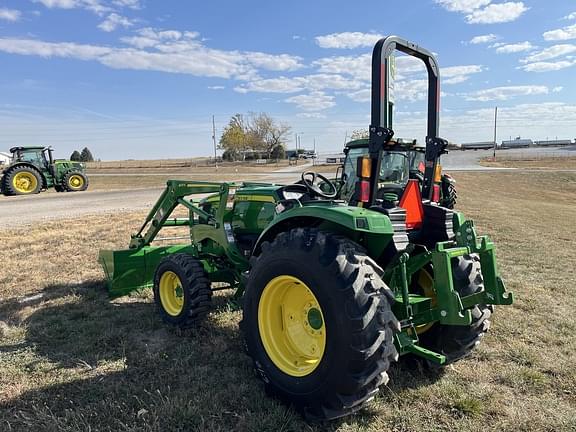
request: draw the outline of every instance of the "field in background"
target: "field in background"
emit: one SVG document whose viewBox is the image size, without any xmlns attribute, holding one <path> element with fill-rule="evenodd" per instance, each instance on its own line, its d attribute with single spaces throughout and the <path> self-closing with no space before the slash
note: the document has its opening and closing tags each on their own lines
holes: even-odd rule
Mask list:
<svg viewBox="0 0 576 432">
<path fill-rule="evenodd" d="M 264 166 L 275 167 L 289 166 L 288 160 L 272 160 L 259 163 L 255 161 L 235 162 L 219 162 L 215 165 L 213 158 L 199 157 L 200 158 L 178 159 L 140 160 L 102 161 L 84 162 L 88 170 L 134 169 L 152 169 L 175 168 L 190 168 L 203 170 L 212 169 L 216 166 L 225 169 L 233 167 L 260 167 Z"/>
<path fill-rule="evenodd" d="M 456 173 L 460 197 L 459 208 L 475 221 L 480 233 L 490 233 L 496 242 L 501 271 L 508 286 L 517 295 L 514 306 L 497 308 L 491 331 L 472 357 L 448 368 L 442 377 L 395 364 L 390 382 L 371 406 L 355 416 L 322 427 L 306 425 L 297 414 L 266 396 L 243 351 L 238 328 L 241 313 L 228 306 L 225 292 L 215 298 L 214 310 L 200 328 L 183 332 L 163 326 L 156 313 L 149 292 L 113 301 L 108 300 L 96 258 L 99 248 L 124 248 L 146 212 L 98 216 L 1 231 L 2 241 L 0 256 L 0 426 L 1 431 L 149 430 L 272 431 L 304 430 L 377 431 L 497 430 L 502 431 L 567 431 L 576 429 L 576 372 L 574 365 L 576 324 L 573 270 L 576 266 L 576 227 L 573 222 L 576 209 L 576 173 L 485 173 Z"/>
<path fill-rule="evenodd" d="M 543 157 L 525 157 L 521 156 L 515 157 L 503 157 L 499 155 L 496 159 L 488 158 L 481 160 L 480 164 L 487 167 L 520 168 L 554 169 L 576 169 L 576 156 L 565 156 L 551 157 L 547 156 Z"/>
</svg>

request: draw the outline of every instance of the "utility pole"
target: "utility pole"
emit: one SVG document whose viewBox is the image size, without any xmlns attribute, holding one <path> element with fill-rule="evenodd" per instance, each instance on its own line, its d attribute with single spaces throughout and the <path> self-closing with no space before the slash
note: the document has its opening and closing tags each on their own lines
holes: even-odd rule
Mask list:
<svg viewBox="0 0 576 432">
<path fill-rule="evenodd" d="M 215 132 L 215 117 L 213 114 L 212 119 L 212 126 L 213 126 L 212 131 L 213 133 L 212 134 L 214 153 L 214 166 L 217 167 L 217 150 Z"/>
<path fill-rule="evenodd" d="M 347 131 L 345 133 L 344 145 L 345 147 L 348 139 L 348 136 Z"/>
<path fill-rule="evenodd" d="M 315 138 L 313 138 L 313 156 L 312 160 L 313 162 L 313 166 L 315 166 L 316 154 L 316 145 Z"/>
<path fill-rule="evenodd" d="M 494 120 L 494 139 L 493 156 L 494 160 L 496 157 L 497 137 L 497 116 L 498 108 L 496 105 L 495 109 Z"/>
</svg>

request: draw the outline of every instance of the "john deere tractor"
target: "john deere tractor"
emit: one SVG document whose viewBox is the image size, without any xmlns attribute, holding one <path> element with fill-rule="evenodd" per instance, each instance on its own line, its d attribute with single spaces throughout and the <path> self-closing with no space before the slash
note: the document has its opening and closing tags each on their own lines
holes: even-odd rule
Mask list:
<svg viewBox="0 0 576 432">
<path fill-rule="evenodd" d="M 487 236 L 478 236 L 473 222 L 458 212 L 439 205 L 439 160 L 448 143 L 438 136 L 439 67 L 432 53 L 398 37 L 388 37 L 375 44 L 372 63 L 372 118 L 367 149 L 356 161 L 350 198 L 339 195 L 339 186 L 320 174 L 306 171 L 296 184 L 218 183 L 170 180 L 139 230 L 133 234 L 126 250 L 101 250 L 99 258 L 106 275 L 110 297 L 119 297 L 141 289 L 152 289 L 159 316 L 168 324 L 181 327 L 195 326 L 209 313 L 213 289 L 234 288 L 234 299 L 243 306 L 241 329 L 256 373 L 270 392 L 312 419 L 333 419 L 355 412 L 376 396 L 380 387 L 388 382 L 387 368 L 402 355 L 418 356 L 426 363 L 442 367 L 466 357 L 486 333 L 495 305 L 510 305 L 514 297 L 506 291 L 497 268 L 494 245 Z M 416 179 L 408 179 L 406 187 L 381 190 L 381 173 L 391 167 L 394 156 L 401 150 L 388 123 L 388 87 L 385 82 L 391 55 L 397 50 L 422 60 L 428 71 L 428 123 L 422 188 Z M 169 238 L 158 234 L 173 227 L 186 227 L 190 241 L 171 245 L 152 243 Z M 185 210 L 186 217 L 174 217 L 176 208 Z"/>
<path fill-rule="evenodd" d="M 26 147 L 20 146 L 11 148 L 12 162 L 3 170 L 0 180 L 0 190 L 6 195 L 24 195 L 35 194 L 52 187 L 59 192 L 65 192 L 84 191 L 89 186 L 83 163 L 53 158 L 53 149 L 49 147 Z"/>
</svg>

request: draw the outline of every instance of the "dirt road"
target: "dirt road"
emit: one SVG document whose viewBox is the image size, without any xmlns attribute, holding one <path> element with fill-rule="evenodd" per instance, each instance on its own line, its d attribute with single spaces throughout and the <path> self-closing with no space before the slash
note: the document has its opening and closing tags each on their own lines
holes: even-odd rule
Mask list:
<svg viewBox="0 0 576 432">
<path fill-rule="evenodd" d="M 161 193 L 162 188 L 117 191 L 70 193 L 47 193 L 39 195 L 29 196 L 6 197 L 0 196 L 0 229 L 14 226 L 47 220 L 73 218 L 85 215 L 130 210 L 150 209 L 153 204 Z"/>
</svg>

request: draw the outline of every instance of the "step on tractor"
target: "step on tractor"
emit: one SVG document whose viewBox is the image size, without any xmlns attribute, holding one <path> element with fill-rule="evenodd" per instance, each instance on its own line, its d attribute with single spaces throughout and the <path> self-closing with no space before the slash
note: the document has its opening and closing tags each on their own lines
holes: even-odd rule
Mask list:
<svg viewBox="0 0 576 432">
<path fill-rule="evenodd" d="M 11 162 L 3 169 L 0 179 L 0 191 L 6 195 L 26 195 L 35 194 L 52 187 L 59 192 L 66 192 L 85 191 L 88 186 L 88 180 L 83 163 L 60 159 L 53 159 L 53 149 L 49 147 L 29 146 L 18 146 L 10 149 L 12 156 Z"/>
<path fill-rule="evenodd" d="M 377 196 L 382 199 L 387 192 L 392 195 L 385 195 L 397 202 L 403 194 L 410 179 L 416 179 L 421 189 L 424 183 L 425 159 L 425 147 L 418 144 L 416 140 L 393 139 L 394 150 L 386 153 L 381 164 L 381 169 Z M 358 139 L 349 142 L 345 145 L 344 152 L 346 156 L 340 173 L 335 180 L 339 188 L 339 197 L 348 200 L 353 196 L 355 189 L 356 170 L 358 158 L 365 157 L 369 155 L 369 139 Z M 438 204 L 449 209 L 454 209 L 457 200 L 456 183 L 455 179 L 448 174 L 442 172 L 439 164 L 436 169 L 440 174 L 440 183 Z"/>
<path fill-rule="evenodd" d="M 438 136 L 439 68 L 432 53 L 397 37 L 388 37 L 375 44 L 372 63 L 372 116 L 367 151 L 358 158 L 353 180 L 355 192 L 348 198 L 339 195 L 341 187 L 315 171 L 303 173 L 298 183 L 285 185 L 258 183 L 218 183 L 171 180 L 125 250 L 100 250 L 99 260 L 105 272 L 110 297 L 117 297 L 151 287 L 158 312 L 165 322 L 182 328 L 196 325 L 209 313 L 213 289 L 235 288 L 233 299 L 242 305 L 243 316 L 240 327 L 256 372 L 269 393 L 287 403 L 312 420 L 334 419 L 353 413 L 375 397 L 388 380 L 387 370 L 400 356 L 411 355 L 440 368 L 466 357 L 487 332 L 495 305 L 509 305 L 514 300 L 498 274 L 494 245 L 488 237 L 477 235 L 473 222 L 460 213 L 439 205 L 439 160 L 448 143 Z M 389 158 L 399 150 L 388 125 L 386 76 L 391 55 L 397 50 L 423 60 L 428 72 L 428 119 L 423 184 L 412 178 L 401 191 L 380 189 L 380 174 Z M 190 234 L 188 243 L 152 245 L 160 231 L 182 226 Z M 172 216 L 178 207 L 187 217 Z"/>
</svg>

